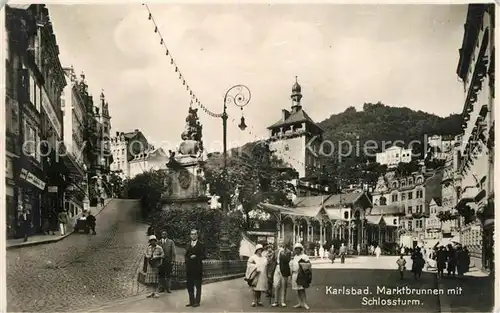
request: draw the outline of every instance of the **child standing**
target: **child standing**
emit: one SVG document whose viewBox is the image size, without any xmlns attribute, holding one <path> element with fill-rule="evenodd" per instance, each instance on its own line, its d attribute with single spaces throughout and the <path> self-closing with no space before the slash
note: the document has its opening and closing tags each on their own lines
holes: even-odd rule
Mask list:
<svg viewBox="0 0 500 313">
<path fill-rule="evenodd" d="M 403 256 L 402 254 L 399 259 L 397 261 L 398 268 L 400 275 L 400 276 L 401 281 L 404 277 L 404 272 L 406 268 L 406 261 Z"/>
</svg>

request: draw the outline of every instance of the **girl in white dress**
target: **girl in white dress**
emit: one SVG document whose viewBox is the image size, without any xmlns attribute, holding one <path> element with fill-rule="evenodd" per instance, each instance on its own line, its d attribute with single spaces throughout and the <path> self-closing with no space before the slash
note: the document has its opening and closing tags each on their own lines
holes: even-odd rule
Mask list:
<svg viewBox="0 0 500 313">
<path fill-rule="evenodd" d="M 259 306 L 263 306 L 261 299 L 261 293 L 267 291 L 268 286 L 267 267 L 268 261 L 266 257 L 262 255 L 263 249 L 264 251 L 262 244 L 257 244 L 255 248 L 255 254 L 248 259 L 247 266 L 256 266 L 257 270 L 257 282 L 252 286 L 253 294 L 253 298 L 252 307 Z"/>
<path fill-rule="evenodd" d="M 301 260 L 305 261 L 309 261 L 309 257 L 304 253 L 304 249 L 301 243 L 296 243 L 294 246 L 294 257 L 290 262 L 290 266 L 292 274 L 291 281 L 292 279 L 292 290 L 296 290 L 298 295 L 298 299 L 299 303 L 294 306 L 294 308 L 298 308 L 302 307 L 308 310 L 309 307 L 306 301 L 306 289 L 302 286 L 297 284 L 297 279 L 300 267 L 299 262 Z"/>
</svg>

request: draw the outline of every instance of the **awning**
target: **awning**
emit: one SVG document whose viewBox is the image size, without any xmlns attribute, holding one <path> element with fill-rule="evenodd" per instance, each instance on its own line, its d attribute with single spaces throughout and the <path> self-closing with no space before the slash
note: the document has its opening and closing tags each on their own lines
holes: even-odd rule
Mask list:
<svg viewBox="0 0 500 313">
<path fill-rule="evenodd" d="M 494 224 L 494 219 L 486 219 L 484 223 L 484 226 L 482 227 L 486 227 Z"/>
<path fill-rule="evenodd" d="M 442 239 L 435 244 L 434 247 L 438 247 L 443 246 L 445 247 L 453 243 L 450 240 L 450 238 L 444 238 Z"/>
</svg>

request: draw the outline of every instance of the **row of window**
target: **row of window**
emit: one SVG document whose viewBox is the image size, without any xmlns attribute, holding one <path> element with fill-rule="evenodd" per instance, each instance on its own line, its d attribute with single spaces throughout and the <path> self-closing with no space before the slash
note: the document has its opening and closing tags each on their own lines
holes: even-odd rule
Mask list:
<svg viewBox="0 0 500 313">
<path fill-rule="evenodd" d="M 410 192 L 401 192 L 401 201 L 405 201 L 406 199 L 411 200 L 413 199 L 413 191 L 408 191 Z M 415 199 L 418 199 L 423 198 L 423 189 L 417 189 L 415 193 Z M 397 193 L 393 193 L 395 194 L 392 194 L 392 202 L 398 202 L 398 198 L 399 198 Z"/>
<path fill-rule="evenodd" d="M 416 229 L 422 229 L 424 226 L 424 220 L 422 219 L 419 219 L 415 220 L 407 221 L 407 228 L 410 232 L 411 231 L 415 228 Z"/>
<path fill-rule="evenodd" d="M 407 210 L 408 214 L 412 214 L 415 213 L 420 214 L 418 213 L 423 213 L 423 205 L 418 205 L 414 208 L 416 209 L 414 211 L 412 206 L 408 206 Z"/>
<path fill-rule="evenodd" d="M 39 162 L 41 162 L 40 139 L 40 131 L 25 121 L 24 122 L 24 134 L 23 153 L 28 156 L 31 156 Z"/>
</svg>

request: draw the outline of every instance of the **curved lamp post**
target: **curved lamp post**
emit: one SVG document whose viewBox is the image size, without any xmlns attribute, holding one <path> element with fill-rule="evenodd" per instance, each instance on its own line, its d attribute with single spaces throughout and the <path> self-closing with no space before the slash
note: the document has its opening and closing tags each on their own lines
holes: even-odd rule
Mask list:
<svg viewBox="0 0 500 313">
<path fill-rule="evenodd" d="M 222 116 L 223 126 L 223 155 L 224 165 L 223 170 L 224 180 L 224 186 L 222 202 L 222 208 L 225 215 L 228 213 L 228 204 L 227 175 L 227 122 L 228 116 L 226 111 L 229 105 L 234 105 L 238 107 L 242 110 L 251 100 L 251 93 L 247 86 L 241 85 L 235 85 L 225 92 Z M 229 259 L 227 254 L 230 250 L 227 223 L 223 223 L 221 231 L 221 239 L 220 251 L 224 258 L 225 259 Z M 246 127 L 244 118 L 242 115 L 239 127 L 243 131 Z"/>
</svg>

